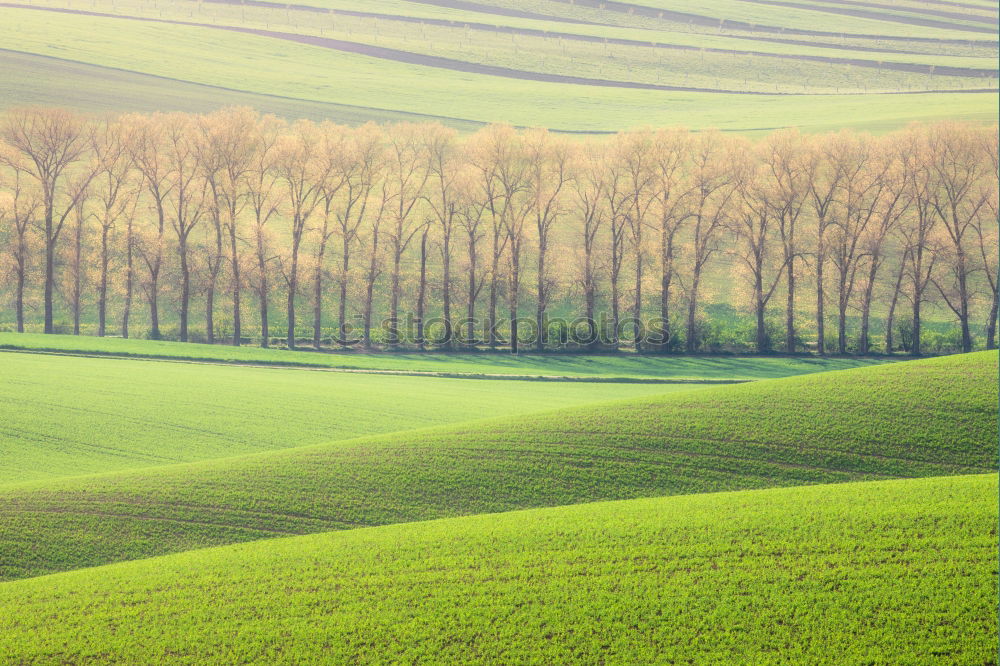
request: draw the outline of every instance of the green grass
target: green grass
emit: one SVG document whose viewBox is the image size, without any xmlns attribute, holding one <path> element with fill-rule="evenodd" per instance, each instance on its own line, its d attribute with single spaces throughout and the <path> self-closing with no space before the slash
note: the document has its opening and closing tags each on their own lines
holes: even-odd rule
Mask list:
<svg viewBox="0 0 1000 666">
<path fill-rule="evenodd" d="M 468 420 L 489 415 L 510 415 L 611 399 L 669 392 L 692 387 L 633 383 L 611 383 L 475 380 L 321 372 L 302 369 L 225 366 L 206 367 L 187 363 L 4 353 L 0 358 L 0 484 L 224 457 Z"/>
<path fill-rule="evenodd" d="M 389 435 L 220 460 L 8 486 L 0 494 L 0 578 L 18 578 L 201 547 L 279 536 L 592 501 L 889 478 L 985 473 L 996 469 L 997 354 L 983 352 L 963 355 L 705 389 Z"/>
<path fill-rule="evenodd" d="M 808 487 L 615 502 L 391 526 L 217 548 L 0 585 L 0 651 L 15 663 L 201 662 L 222 663 L 910 663 L 992 663 L 996 649 L 997 481 L 993 475 Z"/>
<path fill-rule="evenodd" d="M 328 103 L 479 121 L 504 121 L 519 125 L 588 131 L 607 131 L 648 124 L 720 128 L 733 131 L 752 132 L 793 125 L 813 132 L 848 126 L 883 131 L 917 120 L 949 118 L 989 121 L 996 117 L 996 94 L 962 94 L 770 96 L 615 89 L 508 79 L 398 63 L 250 35 L 225 33 L 209 28 L 132 22 L 123 30 L 122 19 L 76 16 L 7 8 L 0 10 L 0 20 L 9 27 L 4 46 L 9 49 L 253 93 L 307 100 L 311 103 Z"/>
<path fill-rule="evenodd" d="M 71 101 L 73 108 L 86 113 L 101 115 L 131 112 L 177 111 L 191 113 L 205 113 L 227 106 L 247 106 L 291 120 L 307 118 L 317 122 L 326 119 L 343 124 L 358 125 L 368 121 L 384 123 L 437 121 L 463 131 L 475 131 L 481 124 L 447 118 L 443 118 L 328 103 L 317 103 L 277 96 L 261 95 L 80 63 L 57 58 L 0 50 L 0 69 L 6 73 L 0 80 L 0 98 L 2 105 L 65 106 Z"/>
<path fill-rule="evenodd" d="M 435 373 L 447 376 L 480 376 L 499 375 L 519 377 L 564 378 L 610 381 L 645 380 L 667 382 L 691 380 L 700 382 L 735 381 L 773 378 L 879 364 L 888 360 L 867 358 L 646 356 L 626 353 L 599 355 L 569 354 L 449 353 L 378 353 L 294 351 L 244 346 L 215 345 L 84 336 L 0 333 L 0 349 L 61 352 L 128 357 L 292 366 L 404 373 Z"/>
</svg>

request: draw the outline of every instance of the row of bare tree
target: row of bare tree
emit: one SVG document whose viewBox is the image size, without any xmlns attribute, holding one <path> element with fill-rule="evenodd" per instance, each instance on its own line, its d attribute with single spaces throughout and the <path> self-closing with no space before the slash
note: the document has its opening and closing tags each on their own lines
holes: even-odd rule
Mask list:
<svg viewBox="0 0 1000 666">
<path fill-rule="evenodd" d="M 413 340 L 422 346 L 429 312 L 439 317 L 449 347 L 456 327 L 473 326 L 481 307 L 483 344 L 518 346 L 525 307 L 533 307 L 534 346 L 545 348 L 548 312 L 555 302 L 576 311 L 591 329 L 606 311 L 612 346 L 625 339 L 643 348 L 643 319 L 653 316 L 666 334 L 653 347 L 663 350 L 681 339 L 687 352 L 697 351 L 699 314 L 708 290 L 725 293 L 755 314 L 757 350 L 771 349 L 766 316 L 782 311 L 785 352 L 803 349 L 801 312 L 810 312 L 818 341 L 825 341 L 827 323 L 836 321 L 836 350 L 870 352 L 873 314 L 885 322 L 885 349 L 895 349 L 893 320 L 908 303 L 914 353 L 919 354 L 922 308 L 929 303 L 953 313 L 965 351 L 973 349 L 973 312 L 983 310 L 988 347 L 995 346 L 997 311 L 997 128 L 951 123 L 916 126 L 880 137 L 850 132 L 810 136 L 781 130 L 754 142 L 737 136 L 672 129 L 627 131 L 605 139 L 580 139 L 495 124 L 464 138 L 437 123 L 350 127 L 280 119 L 237 107 L 206 115 L 157 114 L 90 120 L 60 109 L 23 109 L 8 113 L 0 126 L 0 268 L 19 332 L 38 287 L 46 332 L 53 332 L 56 307 L 70 313 L 77 334 L 86 311 L 96 314 L 98 336 L 107 334 L 113 315 L 127 338 L 136 296 L 146 304 L 150 337 L 159 338 L 164 301 L 179 319 L 179 340 L 188 341 L 194 299 L 204 301 L 204 337 L 214 343 L 218 308 L 225 307 L 233 344 L 241 344 L 249 311 L 260 317 L 254 331 L 268 345 L 272 320 L 283 321 L 288 347 L 295 347 L 301 306 L 311 305 L 313 343 L 318 347 L 332 301 L 339 341 L 345 342 L 356 317 L 361 343 L 371 346 L 378 308 L 386 311 L 386 343 L 401 344 L 400 317 L 410 313 L 417 326 Z M 286 303 L 283 317 L 270 310 L 279 297 Z M 503 341 L 497 322 L 506 317 Z"/>
</svg>

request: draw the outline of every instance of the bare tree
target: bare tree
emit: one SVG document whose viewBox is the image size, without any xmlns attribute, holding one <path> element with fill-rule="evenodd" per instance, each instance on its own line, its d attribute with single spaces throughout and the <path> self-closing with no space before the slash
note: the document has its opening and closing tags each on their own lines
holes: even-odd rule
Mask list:
<svg viewBox="0 0 1000 666">
<path fill-rule="evenodd" d="M 743 146 L 734 166 L 734 178 L 737 194 L 732 203 L 733 212 L 730 217 L 729 224 L 738 240 L 733 252 L 739 260 L 741 267 L 749 273 L 752 284 L 752 298 L 755 317 L 755 348 L 758 353 L 770 351 L 772 342 L 769 338 L 765 321 L 766 308 L 780 282 L 787 264 L 782 255 L 775 256 L 782 245 L 776 232 L 777 220 L 774 214 L 780 194 L 773 185 L 765 178 L 763 165 L 750 154 L 748 147 Z"/>
<path fill-rule="evenodd" d="M 690 264 L 689 281 L 686 287 L 688 304 L 686 334 L 686 352 L 691 353 L 696 351 L 698 343 L 696 321 L 701 283 L 705 267 L 713 255 L 718 251 L 717 236 L 725 221 L 727 208 L 735 192 L 732 170 L 730 166 L 733 154 L 737 147 L 728 139 L 715 132 L 708 132 L 694 140 L 692 159 L 692 219 L 689 248 Z"/>
<path fill-rule="evenodd" d="M 557 139 L 544 130 L 534 130 L 527 135 L 525 145 L 528 170 L 526 177 L 532 215 L 534 219 L 537 245 L 536 290 L 536 328 L 535 345 L 537 350 L 542 350 L 546 343 L 546 310 L 554 284 L 546 261 L 549 254 L 552 229 L 558 219 L 565 212 L 564 191 L 572 178 L 571 165 L 574 153 L 572 144 L 564 139 Z"/>
<path fill-rule="evenodd" d="M 577 162 L 574 168 L 576 174 L 571 180 L 573 195 L 573 204 L 572 209 L 580 223 L 578 232 L 583 252 L 583 262 L 581 280 L 584 298 L 584 313 L 587 329 L 588 348 L 595 349 L 600 339 L 596 326 L 597 270 L 595 265 L 598 235 L 606 219 L 606 210 L 604 206 L 606 179 L 604 167 L 604 148 L 599 144 L 584 147 L 577 155 Z"/>
<path fill-rule="evenodd" d="M 813 139 L 807 164 L 808 196 L 810 207 L 814 217 L 815 248 L 813 254 L 816 291 L 816 301 L 817 353 L 823 356 L 826 352 L 825 323 L 825 291 L 824 272 L 827 259 L 827 233 L 833 223 L 831 216 L 849 155 L 845 154 L 850 145 L 850 135 L 842 131 L 840 134 Z"/>
<path fill-rule="evenodd" d="M 276 163 L 277 172 L 286 187 L 288 204 L 291 213 L 290 248 L 288 263 L 283 272 L 287 288 L 287 320 L 288 324 L 286 344 L 289 349 L 295 349 L 296 301 L 299 284 L 299 256 L 308 221 L 323 201 L 323 184 L 326 179 L 326 173 L 322 172 L 325 162 L 319 160 L 317 154 L 321 141 L 319 130 L 313 122 L 300 120 L 293 125 L 291 134 L 283 136 L 278 148 Z"/>
<path fill-rule="evenodd" d="M 969 352 L 973 349 L 970 325 L 970 277 L 976 268 L 969 254 L 969 237 L 980 211 L 989 199 L 989 188 L 979 188 L 980 182 L 987 167 L 982 158 L 982 146 L 973 129 L 950 123 L 941 123 L 928 128 L 929 157 L 934 180 L 930 201 L 933 211 L 938 218 L 950 244 L 948 271 L 952 284 L 947 286 L 938 278 L 931 278 L 943 299 L 959 320 L 963 352 Z"/>
<path fill-rule="evenodd" d="M 660 286 L 660 318 L 662 327 L 660 349 L 665 350 L 669 348 L 673 335 L 670 322 L 671 312 L 671 291 L 676 273 L 676 261 L 678 234 L 690 216 L 687 203 L 692 193 L 684 176 L 683 169 L 686 163 L 690 140 L 686 132 L 681 130 L 660 130 L 654 137 L 652 164 L 653 209 L 655 213 L 659 242 Z"/>
<path fill-rule="evenodd" d="M 86 168 L 63 190 L 62 185 L 68 176 L 68 170 L 79 164 L 86 156 L 90 147 L 90 127 L 79 117 L 65 110 L 55 109 L 28 108 L 10 110 L 0 126 L 0 138 L 11 148 L 2 153 L 5 165 L 37 181 L 41 193 L 43 217 L 42 229 L 45 255 L 44 282 L 44 333 L 53 333 L 53 297 L 55 282 L 55 262 L 59 238 L 65 222 L 84 195 L 94 172 L 93 168 Z"/>
<path fill-rule="evenodd" d="M 784 348 L 786 353 L 795 353 L 798 335 L 795 324 L 795 315 L 797 284 L 797 261 L 802 255 L 798 234 L 799 220 L 808 203 L 809 185 L 808 177 L 809 167 L 809 150 L 807 142 L 800 136 L 797 130 L 782 130 L 769 135 L 761 144 L 761 158 L 766 166 L 772 190 L 771 201 L 772 214 L 777 218 L 786 277 L 785 332 Z"/>
<path fill-rule="evenodd" d="M 459 211 L 461 192 L 460 151 L 455 131 L 437 124 L 427 126 L 424 139 L 430 166 L 431 183 L 426 199 L 436 220 L 441 242 L 442 272 L 442 316 L 444 324 L 445 349 L 451 349 L 453 345 L 453 329 L 451 305 L 452 281 L 451 272 L 452 252 L 451 247 L 453 231 Z M 470 260 L 475 264 L 475 256 Z"/>
<path fill-rule="evenodd" d="M 427 144 L 422 139 L 422 126 L 410 123 L 404 123 L 392 127 L 388 134 L 388 167 L 386 177 L 392 200 L 391 216 L 393 220 L 388 233 L 392 252 L 392 265 L 390 291 L 389 345 L 397 345 L 400 341 L 398 326 L 401 291 L 401 266 L 402 256 L 415 236 L 423 230 L 425 222 L 414 214 L 416 206 L 424 197 L 426 185 L 430 177 L 431 167 Z"/>
<path fill-rule="evenodd" d="M 14 170 L 9 180 L 0 181 L 7 191 L 0 191 L 0 228 L 5 228 L 7 241 L 5 245 L 9 251 L 15 285 L 15 316 L 17 332 L 24 332 L 25 324 L 25 292 L 32 250 L 32 240 L 31 231 L 35 216 L 43 205 L 42 197 L 40 191 L 28 183 L 29 178 L 22 170 Z M 0 143 L 0 151 L 5 150 L 4 146 Z"/>
<path fill-rule="evenodd" d="M 100 229 L 98 296 L 98 336 L 103 337 L 106 333 L 109 278 L 113 240 L 112 236 L 119 222 L 125 217 L 133 217 L 138 194 L 138 185 L 133 177 L 134 165 L 129 150 L 127 130 L 119 121 L 106 121 L 98 127 L 93 136 L 93 150 L 99 166 L 92 186 L 92 193 L 97 209 L 95 213 Z"/>
<path fill-rule="evenodd" d="M 269 223 L 278 214 L 280 205 L 279 176 L 276 161 L 278 157 L 277 145 L 282 132 L 286 129 L 285 123 L 274 117 L 264 117 L 255 129 L 251 138 L 255 145 L 245 176 L 248 205 L 253 215 L 252 224 L 256 263 L 256 289 L 259 307 L 261 342 L 262 347 L 267 348 L 270 344 L 270 268 L 275 259 Z"/>
</svg>

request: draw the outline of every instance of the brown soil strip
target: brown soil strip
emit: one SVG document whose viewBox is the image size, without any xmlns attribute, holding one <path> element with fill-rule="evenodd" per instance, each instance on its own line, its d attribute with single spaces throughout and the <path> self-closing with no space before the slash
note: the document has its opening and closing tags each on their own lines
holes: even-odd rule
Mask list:
<svg viewBox="0 0 1000 666">
<path fill-rule="evenodd" d="M 907 41 L 965 45 L 968 40 L 954 39 L 942 39 L 930 37 L 910 37 L 870 34 L 861 34 L 789 28 L 756 24 L 658 8 L 612 0 L 551 0 L 557 2 L 602 9 L 635 15 L 669 20 L 694 25 L 711 27 L 721 29 L 734 29 L 758 32 L 813 36 L 834 37 L 838 38 L 846 36 L 887 41 Z M 423 2 L 423 0 L 407 0 L 411 2 Z M 995 34 L 994 30 L 984 31 Z M 995 46 L 996 40 L 989 43 Z M 448 0 L 436 0 L 442 2 Z"/>
<path fill-rule="evenodd" d="M 509 17 L 579 24 L 609 26 L 610 24 L 601 23 L 548 15 L 482 4 L 477 2 L 470 2 L 466 0 L 415 0 L 423 4 L 427 4 L 441 7 Z"/>
<path fill-rule="evenodd" d="M 992 25 L 998 25 L 998 18 L 950 11 L 938 10 L 922 7 L 881 4 L 872 2 L 866 2 L 858 0 L 822 0 L 826 3 L 862 7 L 881 10 L 900 11 L 952 19 L 984 23 Z M 822 11 L 823 5 L 810 5 L 810 8 Z M 991 11 L 986 7 L 978 9 L 985 11 Z"/>
<path fill-rule="evenodd" d="M 478 23 L 458 23 L 437 19 L 419 19 L 403 16 L 336 10 L 328 10 L 332 14 L 341 14 L 449 27 L 465 27 L 499 33 L 562 39 L 592 43 L 645 47 L 689 52 L 694 51 L 739 56 L 768 57 L 786 60 L 796 60 L 834 64 L 845 64 L 853 66 L 919 73 L 927 73 L 931 70 L 929 65 L 905 63 L 880 63 L 872 60 L 856 58 L 842 58 L 793 54 L 780 54 L 749 50 L 741 50 L 648 42 L 619 38 L 605 38 L 580 34 L 555 32 Z M 976 77 L 997 72 L 996 70 L 942 66 L 935 68 L 934 73 L 943 76 Z M 246 4 L 264 7 L 323 12 L 327 10 L 305 5 L 285 5 L 264 0 L 245 0 Z M 815 42 L 803 40 L 792 40 L 761 38 L 765 41 L 810 46 L 816 46 Z M 872 48 L 867 50 L 898 54 L 925 55 L 902 50 L 883 48 Z M 823 47 L 855 51 L 856 47 L 823 43 Z M 205 0 L 219 4 L 239 5 L 241 0 Z M 733 36 L 746 39 L 755 39 L 751 37 Z"/>
<path fill-rule="evenodd" d="M 544 82 L 663 91 L 776 96 L 802 95 L 801 93 L 759 92 L 642 83 L 542 73 L 483 64 L 348 41 L 302 34 L 147 17 L 140 17 L 62 8 L 38 7 L 16 3 L 0 2 L 0 6 L 120 19 L 210 28 L 279 39 L 393 61 L 478 74 Z M 606 40 L 596 37 L 535 31 L 541 36 L 553 36 L 602 43 L 603 42 L 689 51 L 702 51 L 736 56 L 740 55 L 820 62 L 945 76 L 978 77 L 994 74 L 997 70 L 989 70 L 904 63 L 881 63 L 869 60 L 786 54 L 774 54 L 751 51 L 736 51 L 725 49 L 637 42 L 630 40 Z M 994 92 L 993 88 L 928 90 L 904 92 L 890 92 L 881 94 L 909 94 L 943 92 Z M 238 4 L 239 0 L 209 0 L 213 1 Z"/>
<path fill-rule="evenodd" d="M 802 9 L 821 12 L 903 24 L 960 31 L 991 34 L 996 34 L 997 30 L 993 27 L 979 27 L 958 24 L 926 18 L 911 17 L 874 11 L 833 7 L 776 0 L 740 0 L 747 3 Z"/>
</svg>

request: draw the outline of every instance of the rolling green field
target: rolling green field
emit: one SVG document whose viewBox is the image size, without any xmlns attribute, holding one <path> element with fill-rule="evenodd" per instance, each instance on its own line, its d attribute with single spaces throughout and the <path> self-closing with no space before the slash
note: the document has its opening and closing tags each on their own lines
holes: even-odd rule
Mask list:
<svg viewBox="0 0 1000 666">
<path fill-rule="evenodd" d="M 499 3 L 500 12 L 389 0 L 366 3 L 363 8 L 344 0 L 319 0 L 300 6 L 257 6 L 217 3 L 94 0 L 84 9 L 63 0 L 46 0 L 37 4 L 0 7 L 0 19 L 9 27 L 0 43 L 9 58 L 32 58 L 27 68 L 42 72 L 38 86 L 7 83 L 7 106 L 65 95 L 62 103 L 88 110 L 107 110 L 107 98 L 120 99 L 121 110 L 197 109 L 230 103 L 247 103 L 290 117 L 327 117 L 343 122 L 436 118 L 465 130 L 492 120 L 578 132 L 606 132 L 642 125 L 682 125 L 754 133 L 791 125 L 815 132 L 846 127 L 886 132 L 914 120 L 960 119 L 991 122 L 998 110 L 995 92 L 997 83 L 995 9 L 952 8 L 940 16 L 912 4 L 878 12 L 830 3 L 799 3 L 794 7 L 726 0 L 714 0 L 690 14 L 690 8 L 661 1 L 647 5 L 668 10 L 661 16 L 568 5 L 548 0 L 513 0 Z M 103 70 L 105 95 L 72 92 Z M 528 15 L 502 15 L 504 8 Z"/>
<path fill-rule="evenodd" d="M 695 390 L 378 436 L 234 458 L 11 485 L 0 490 L 4 519 L 0 524 L 0 578 L 18 578 L 208 546 L 280 536 L 593 501 L 849 481 L 985 473 L 996 469 L 997 354 L 979 353 Z M 464 387 L 480 383 L 452 381 Z"/>
<path fill-rule="evenodd" d="M 298 351 L 144 340 L 146 298 L 164 311 L 162 337 L 175 339 L 178 294 L 151 263 L 153 204 L 143 193 L 110 233 L 120 237 L 127 216 L 131 339 L 12 333 L 13 321 L 0 321 L 0 664 L 312 663 L 601 664 L 997 664 L 999 357 L 996 350 L 932 358 L 527 353 Z M 991 0 L 701 0 L 299 0 L 292 4 L 252 0 L 17 0 L 0 5 L 0 122 L 21 106 L 65 107 L 92 116 L 247 107 L 286 118 L 345 123 L 439 122 L 466 133 L 496 122 L 586 136 L 642 127 L 713 128 L 757 138 L 778 130 L 888 132 L 914 123 L 953 120 L 993 124 L 1000 112 L 1000 8 Z M 93 230 L 107 172 L 100 174 L 56 247 L 55 313 L 46 300 L 46 330 L 66 331 L 74 285 L 77 332 L 92 333 Z M 228 334 L 226 286 L 248 297 L 272 261 L 294 299 L 304 295 L 281 252 L 239 272 L 237 220 L 253 202 L 231 200 L 231 268 L 205 266 L 212 249 L 194 238 L 194 297 Z M 742 351 L 753 323 L 728 226 L 712 242 L 718 259 L 696 285 L 706 329 Z M 614 293 L 641 313 L 653 306 L 661 240 L 651 228 L 619 267 L 640 277 Z M 436 253 L 457 251 L 416 226 L 435 224 L 427 198 L 411 217 L 421 258 L 420 303 L 467 268 L 437 278 Z M 381 174 L 384 240 L 371 228 L 372 271 L 382 270 L 368 301 L 384 305 L 392 236 L 387 205 L 403 211 L 407 186 L 400 171 L 397 196 Z M 283 240 L 294 220 L 307 224 L 300 271 L 324 271 L 323 257 L 309 265 L 318 218 L 330 222 L 337 190 L 323 190 L 327 208 L 310 216 L 276 207 L 269 228 Z M 220 179 L 248 178 L 191 153 L 206 175 L 202 227 L 222 224 Z M 949 349 L 953 312 L 933 296 L 923 314 L 925 352 Z M 562 294 L 582 286 L 557 241 L 550 316 L 575 307 Z M 976 345 L 985 338 L 986 280 L 978 262 L 970 274 Z M 28 262 L 27 330 L 37 325 L 41 266 Z M 874 298 L 870 336 L 884 335 L 889 266 Z M 69 193 L 90 154 L 62 173 L 54 208 L 70 212 Z M 24 196 L 0 212 L 0 245 L 12 239 Z M 762 189 L 758 196 L 786 244 L 787 216 Z M 540 301 L 547 272 L 524 259 L 521 289 L 537 276 Z M 517 280 L 501 278 L 499 297 L 520 307 Z M 12 276 L 16 253 L 0 247 L 0 284 Z M 161 233 L 180 232 L 181 208 L 159 217 Z M 812 313 L 794 311 L 796 329 L 809 344 Z M 935 267 L 928 279 L 944 279 L 951 256 L 935 251 Z M 165 175 L 166 198 L 198 205 Z M 633 222 L 630 202 L 601 228 Z M 677 274 L 670 311 L 692 287 Z M 909 297 L 899 268 L 897 325 Z M 551 218 L 576 216 L 568 193 Z M 196 146 L 229 140 L 210 126 Z M 746 198 L 725 217 L 756 216 Z M 681 264 L 693 260 L 685 238 L 675 251 Z M 865 245 L 854 268 L 878 261 Z M 135 173 L 136 187 L 154 188 L 151 175 Z M 858 314 L 849 309 L 846 328 L 853 341 Z M 461 173 L 455 201 L 471 196 Z M 861 215 L 865 205 L 846 202 L 847 215 Z M 123 271 L 114 248 L 111 282 Z M 16 165 L 0 173 L 10 191 Z M 480 265 L 470 259 L 471 291 Z"/>
<path fill-rule="evenodd" d="M 600 381 L 619 381 L 636 380 L 670 382 L 688 380 L 709 383 L 772 378 L 880 364 L 888 359 L 869 358 L 648 356 L 629 354 L 588 355 L 580 354 L 520 354 L 513 356 L 508 353 L 332 353 L 218 345 L 79 336 L 7 333 L 0 332 L 0 350 L 41 351 L 142 358 L 310 367 L 317 368 L 421 374 L 432 373 L 447 376 L 502 376 Z"/>
<path fill-rule="evenodd" d="M 19 662 L 303 662 L 622 663 L 683 662 L 836 663 L 990 663 L 996 649 L 997 485 L 995 474 L 646 499 L 472 517 L 258 542 L 78 571 L 0 585 L 0 651 Z"/>
<path fill-rule="evenodd" d="M 507 416 L 550 408 L 695 388 L 691 385 L 673 384 L 461 380 L 443 378 L 319 372 L 304 369 L 225 366 L 211 368 L 185 363 L 4 353 L 0 359 L 0 402 L 4 406 L 0 424 L 0 484 L 200 460 L 307 445 L 492 416 Z"/>
</svg>

